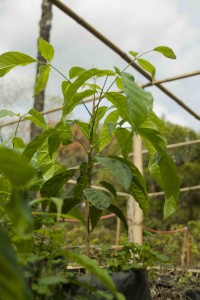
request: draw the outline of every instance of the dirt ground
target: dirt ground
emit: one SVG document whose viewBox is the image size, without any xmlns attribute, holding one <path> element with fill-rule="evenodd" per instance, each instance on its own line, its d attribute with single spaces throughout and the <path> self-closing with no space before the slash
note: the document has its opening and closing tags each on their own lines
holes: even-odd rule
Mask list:
<svg viewBox="0 0 200 300">
<path fill-rule="evenodd" d="M 152 274 L 152 270 L 149 275 L 150 280 L 150 287 L 152 300 L 158 299 L 156 300 L 200 300 L 200 270 L 177 271 L 167 270 L 155 271 L 155 274 Z"/>
</svg>

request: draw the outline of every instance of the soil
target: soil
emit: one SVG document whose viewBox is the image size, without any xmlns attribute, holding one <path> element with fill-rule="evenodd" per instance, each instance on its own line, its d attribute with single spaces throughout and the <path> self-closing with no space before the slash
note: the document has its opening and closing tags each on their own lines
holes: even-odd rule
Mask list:
<svg viewBox="0 0 200 300">
<path fill-rule="evenodd" d="M 189 271 L 171 271 L 159 272 L 159 276 L 155 279 L 150 279 L 150 287 L 152 300 L 200 300 L 200 270 L 193 270 Z M 150 275 L 149 277 L 151 277 L 151 273 Z"/>
</svg>

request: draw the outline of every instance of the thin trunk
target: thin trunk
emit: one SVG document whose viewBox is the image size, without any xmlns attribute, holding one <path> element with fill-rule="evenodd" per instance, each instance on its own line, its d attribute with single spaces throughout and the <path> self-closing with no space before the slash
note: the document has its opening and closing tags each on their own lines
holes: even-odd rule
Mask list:
<svg viewBox="0 0 200 300">
<path fill-rule="evenodd" d="M 43 0 L 42 3 L 42 13 L 40 23 L 39 22 L 40 32 L 39 37 L 41 37 L 45 40 L 49 42 L 50 38 L 50 34 L 52 18 L 52 5 L 50 1 L 48 0 Z M 39 111 L 43 111 L 44 109 L 45 90 L 44 92 L 44 90 L 41 92 L 36 96 L 35 95 L 34 104 L 34 108 Z M 38 134 L 42 131 L 41 130 L 33 124 L 31 124 L 31 139 L 32 139 Z M 45 62 L 45 60 L 41 55 L 39 51 L 38 52 L 37 57 L 38 61 L 43 62 Z M 41 65 L 39 62 L 37 65 L 37 74 L 39 69 Z"/>
</svg>

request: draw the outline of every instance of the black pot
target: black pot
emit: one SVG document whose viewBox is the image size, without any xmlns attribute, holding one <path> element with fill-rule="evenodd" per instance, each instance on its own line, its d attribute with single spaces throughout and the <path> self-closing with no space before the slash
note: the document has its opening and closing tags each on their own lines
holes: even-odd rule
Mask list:
<svg viewBox="0 0 200 300">
<path fill-rule="evenodd" d="M 147 278 L 146 271 L 141 269 L 132 269 L 132 270 L 121 272 L 114 272 L 110 275 L 115 283 L 117 290 L 124 295 L 127 300 L 151 300 L 150 291 L 148 284 Z M 79 286 L 75 284 L 68 284 L 63 287 L 67 293 L 67 297 L 64 299 L 66 300 L 75 298 L 75 296 L 82 295 L 82 296 L 87 295 L 87 299 L 96 300 L 96 296 L 90 296 L 87 289 Z M 99 290 L 108 292 L 107 288 L 93 275 L 89 276 L 84 274 L 80 275 L 77 275 L 76 278 L 81 284 L 88 283 L 93 287 Z M 97 298 L 102 300 L 106 298 Z M 113 300 L 116 299 L 113 295 Z"/>
</svg>

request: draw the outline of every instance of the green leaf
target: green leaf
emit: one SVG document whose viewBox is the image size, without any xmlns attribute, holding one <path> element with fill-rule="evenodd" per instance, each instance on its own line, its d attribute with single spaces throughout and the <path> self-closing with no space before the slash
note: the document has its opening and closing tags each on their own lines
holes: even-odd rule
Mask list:
<svg viewBox="0 0 200 300">
<path fill-rule="evenodd" d="M 117 79 L 116 77 L 116 84 L 117 88 L 123 91 L 124 89 L 123 82 L 122 84 L 122 79 L 118 77 Z"/>
<path fill-rule="evenodd" d="M 95 207 L 96 206 L 92 206 L 91 205 L 90 210 L 89 218 L 91 222 L 91 228 L 92 232 L 98 223 L 100 219 L 102 214 L 102 210 Z"/>
<path fill-rule="evenodd" d="M 109 194 L 105 192 L 100 190 L 96 190 L 91 188 L 85 188 L 84 191 L 83 190 L 85 196 L 97 209 L 102 210 L 109 207 L 111 200 L 111 198 Z"/>
<path fill-rule="evenodd" d="M 61 86 L 63 95 L 64 97 L 66 93 L 71 84 L 71 82 L 67 81 L 62 81 L 62 85 Z"/>
<path fill-rule="evenodd" d="M 166 46 L 159 46 L 153 49 L 154 51 L 162 53 L 165 57 L 173 59 L 176 59 L 176 55 L 175 54 L 171 48 Z"/>
<path fill-rule="evenodd" d="M 143 139 L 149 151 L 150 155 L 149 170 L 152 176 L 157 182 L 161 187 L 165 193 L 164 216 L 165 219 L 172 214 L 176 210 L 177 206 L 179 192 L 180 186 L 180 179 L 176 171 L 176 167 L 172 159 L 167 153 L 165 136 L 160 132 L 154 129 L 144 128 L 140 128 L 139 132 Z"/>
<path fill-rule="evenodd" d="M 86 71 L 86 69 L 79 67 L 72 67 L 69 71 L 69 78 L 72 79 L 77 77 L 82 74 L 82 73 Z"/>
<path fill-rule="evenodd" d="M 145 128 L 154 129 L 164 134 L 167 134 L 169 131 L 167 127 L 163 121 L 159 118 L 157 116 L 153 111 L 152 113 L 150 113 L 146 120 L 140 125 L 140 128 Z"/>
<path fill-rule="evenodd" d="M 63 199 L 62 215 L 63 214 L 67 214 L 72 208 L 76 207 L 76 205 L 80 203 L 80 199 L 76 198 L 67 198 Z"/>
<path fill-rule="evenodd" d="M 31 116 L 24 116 L 24 118 L 31 121 L 37 126 L 43 129 L 44 130 L 45 130 L 49 127 L 48 126 L 42 114 L 38 111 L 34 109 L 30 109 L 28 113 Z"/>
<path fill-rule="evenodd" d="M 46 208 L 46 203 L 49 202 L 50 202 L 49 206 L 50 206 L 49 210 L 50 214 L 52 211 L 51 202 L 55 205 L 57 213 L 56 214 L 57 219 L 59 219 L 62 213 L 63 201 L 63 199 L 56 197 L 41 197 L 39 198 L 38 198 L 29 202 L 29 206 L 30 206 L 44 202 L 45 202 L 45 206 Z"/>
<path fill-rule="evenodd" d="M 89 134 L 90 136 L 89 129 L 90 129 L 89 124 L 85 122 L 79 122 L 81 121 L 77 122 L 77 125 L 80 129 L 82 133 L 86 138 L 87 139 L 89 139 Z"/>
<path fill-rule="evenodd" d="M 50 158 L 48 146 L 48 142 L 46 139 L 45 141 L 41 147 L 40 148 L 37 158 L 37 160 L 39 167 L 44 179 L 46 180 L 50 178 L 56 174 L 65 170 L 65 167 L 58 162 L 57 159 L 57 153 L 55 152 L 53 153 L 51 157 Z"/>
<path fill-rule="evenodd" d="M 119 114 L 122 119 L 126 121 L 130 124 L 132 124 L 132 120 L 127 107 L 127 101 L 125 96 L 117 92 L 108 92 L 104 94 L 108 101 L 109 101 L 113 104 L 118 111 Z"/>
<path fill-rule="evenodd" d="M 10 181 L 13 186 L 18 187 L 26 186 L 33 178 L 36 175 L 35 171 L 32 166 L 29 165 L 27 160 L 21 155 L 16 153 L 12 150 L 5 148 L 0 148 L 0 172 L 2 172 Z"/>
<path fill-rule="evenodd" d="M 115 73 L 109 70 L 101 70 L 94 68 L 89 70 L 88 70 L 80 74 L 78 78 L 71 84 L 65 95 L 65 102 L 63 114 L 64 117 L 66 113 L 70 113 L 72 109 L 68 109 L 72 106 L 73 108 L 74 98 L 74 97 L 77 91 L 82 85 L 84 83 L 90 78 L 94 76 L 114 76 L 115 74 Z M 81 100 L 79 99 L 77 103 Z M 95 92 L 93 91 L 92 91 L 93 93 Z M 83 91 L 82 93 L 84 93 Z M 79 94 L 81 94 L 80 92 Z"/>
<path fill-rule="evenodd" d="M 41 189 L 41 193 L 42 197 L 52 197 L 56 196 L 59 191 L 62 187 L 69 179 L 73 177 L 76 171 L 77 170 L 71 169 L 69 169 L 54 176 L 48 180 L 44 183 Z"/>
<path fill-rule="evenodd" d="M 50 135 L 48 139 L 49 153 L 50 157 L 52 157 L 53 153 L 56 152 L 61 144 L 67 145 L 73 142 L 72 139 L 72 126 L 64 122 L 63 119 L 61 121 L 57 123 L 54 129 L 54 132 Z"/>
<path fill-rule="evenodd" d="M 96 156 L 95 159 L 103 166 L 110 171 L 115 178 L 119 184 L 125 188 L 125 190 L 128 190 L 131 184 L 132 178 L 132 176 L 131 171 L 129 167 L 125 162 L 124 160 L 116 156 Z"/>
<path fill-rule="evenodd" d="M 12 69 L 18 66 L 23 66 L 36 62 L 36 60 L 29 56 L 25 54 L 18 52 L 7 52 L 0 55 L 0 77 L 2 77 Z"/>
<path fill-rule="evenodd" d="M 12 191 L 10 183 L 7 177 L 1 174 L 0 177 L 0 206 L 4 207 L 7 201 L 8 201 L 11 194 L 11 190 Z"/>
<path fill-rule="evenodd" d="M 139 53 L 138 52 L 130 51 L 129 50 L 129 54 L 133 56 L 133 57 L 137 57 Z"/>
<path fill-rule="evenodd" d="M 129 129 L 123 128 L 117 128 L 115 132 L 115 136 L 120 147 L 121 152 L 123 157 L 126 159 L 128 159 L 128 156 L 131 151 L 132 151 L 133 147 L 133 133 L 128 130 Z"/>
<path fill-rule="evenodd" d="M 30 290 L 29 292 L 23 277 L 22 271 L 19 266 L 16 258 L 15 253 L 10 242 L 7 234 L 4 229 L 0 227 L 0 238 L 1 242 L 0 253 L 0 287 L 1 287 L 0 291 L 0 295 L 1 299 L 10 300 L 24 300 L 31 299 Z"/>
<path fill-rule="evenodd" d="M 117 75 L 121 76 L 121 72 L 119 68 L 118 67 L 114 67 L 115 71 Z"/>
<path fill-rule="evenodd" d="M 77 105 L 78 104 L 84 99 L 95 94 L 95 91 L 90 89 L 86 90 L 82 92 L 80 92 L 76 94 L 71 98 L 69 99 L 67 95 L 72 85 L 67 89 L 67 91 L 65 95 L 64 101 L 63 114 L 65 115 L 70 114 Z"/>
<path fill-rule="evenodd" d="M 124 160 L 124 164 L 125 162 L 129 167 L 131 171 L 132 177 L 132 181 L 130 186 L 128 190 L 128 194 L 129 192 L 133 197 L 136 202 L 138 202 L 138 203 L 144 214 L 146 216 L 148 212 L 148 195 L 147 191 L 146 182 L 144 178 L 136 166 L 130 162 L 126 160 Z"/>
<path fill-rule="evenodd" d="M 87 174 L 88 170 L 88 164 L 86 162 L 82 162 L 79 168 L 80 172 L 80 175 L 77 180 L 77 184 L 75 185 L 73 189 L 74 197 L 81 199 L 82 199 L 83 194 L 83 190 L 87 187 L 88 183 L 88 178 Z"/>
<path fill-rule="evenodd" d="M 15 136 L 17 137 L 12 138 L 11 142 L 12 141 L 13 148 L 25 148 L 25 144 L 23 140 L 22 139 L 22 138 Z"/>
<path fill-rule="evenodd" d="M 117 194 L 115 189 L 111 183 L 110 185 L 110 183 L 105 181 L 102 181 L 98 183 L 100 184 L 105 188 L 116 198 L 117 198 Z"/>
<path fill-rule="evenodd" d="M 144 59 L 138 59 L 138 61 L 137 59 L 138 63 L 141 67 L 152 75 L 152 80 L 154 79 L 156 71 L 155 67 L 148 61 Z"/>
<path fill-rule="evenodd" d="M 38 135 L 29 143 L 27 145 L 23 153 L 23 154 L 29 161 L 32 157 L 42 145 L 47 138 L 54 132 L 54 130 L 53 128 L 49 128 L 42 133 Z"/>
<path fill-rule="evenodd" d="M 152 93 L 147 92 L 140 88 L 138 86 L 132 79 L 132 75 L 123 72 L 122 75 L 122 79 L 124 87 L 124 91 L 126 95 L 126 110 L 128 113 L 129 117 L 127 121 L 133 126 L 133 129 L 139 127 L 139 125 L 143 123 L 148 116 L 152 111 L 153 107 L 153 98 L 151 94 Z M 129 122 L 130 118 L 131 119 L 131 123 Z"/>
<path fill-rule="evenodd" d="M 48 65 L 44 65 L 39 67 L 39 71 L 36 77 L 34 88 L 34 96 L 35 96 L 40 92 L 45 89 L 47 83 L 49 78 L 50 68 L 50 66 Z"/>
<path fill-rule="evenodd" d="M 9 110 L 2 109 L 1 111 L 0 109 L 0 118 L 6 117 L 9 116 L 16 116 L 16 114 Z"/>
<path fill-rule="evenodd" d="M 93 132 L 96 132 L 98 130 L 98 126 L 100 121 L 104 116 L 108 109 L 108 107 L 104 106 L 102 106 L 98 108 L 96 112 L 95 120 L 94 129 L 93 127 Z M 89 121 L 92 122 L 92 119 Z"/>
<path fill-rule="evenodd" d="M 118 292 L 112 279 L 109 275 L 109 274 L 106 270 L 101 268 L 95 261 L 86 256 L 82 254 L 77 254 L 68 252 L 67 255 L 68 257 L 84 267 L 92 274 L 98 279 L 115 295 L 118 300 L 125 300 L 124 296 Z"/>
<path fill-rule="evenodd" d="M 32 234 L 33 226 L 33 221 L 31 213 L 30 208 L 28 205 L 28 196 L 27 192 L 21 192 L 14 190 L 12 194 L 11 195 L 10 200 L 7 204 L 6 207 L 6 211 L 13 225 L 13 230 L 19 235 L 24 238 L 31 238 Z"/>
<path fill-rule="evenodd" d="M 112 204 L 107 208 L 107 209 L 113 213 L 121 220 L 124 225 L 126 231 L 128 232 L 128 226 L 126 218 L 121 210 L 116 206 Z"/>
<path fill-rule="evenodd" d="M 84 226 L 86 226 L 86 222 L 84 217 L 80 210 L 76 207 L 73 207 L 67 214 L 66 216 L 65 214 L 65 218 L 69 218 L 67 217 L 79 220 Z"/>
<path fill-rule="evenodd" d="M 168 218 L 170 215 L 176 211 L 178 204 L 178 199 L 180 187 L 180 178 L 177 173 L 176 171 L 176 167 L 173 161 L 170 156 L 166 153 L 161 153 L 163 154 L 158 157 L 157 161 L 152 164 L 149 168 L 150 172 L 152 176 L 158 183 L 161 187 L 165 193 L 164 214 L 164 219 Z"/>
<path fill-rule="evenodd" d="M 42 56 L 49 62 L 53 59 L 54 55 L 54 50 L 53 46 L 46 41 L 42 38 L 40 36 L 39 41 L 38 48 L 41 53 Z"/>
<path fill-rule="evenodd" d="M 100 143 L 100 151 L 102 151 L 110 142 L 112 138 L 111 134 L 108 127 L 108 123 L 110 123 L 114 124 L 114 130 L 116 126 L 116 122 L 117 122 L 119 118 L 119 114 L 117 110 L 110 112 L 105 119 L 102 127 L 100 132 L 100 136 L 99 137 L 101 142 Z"/>
</svg>

